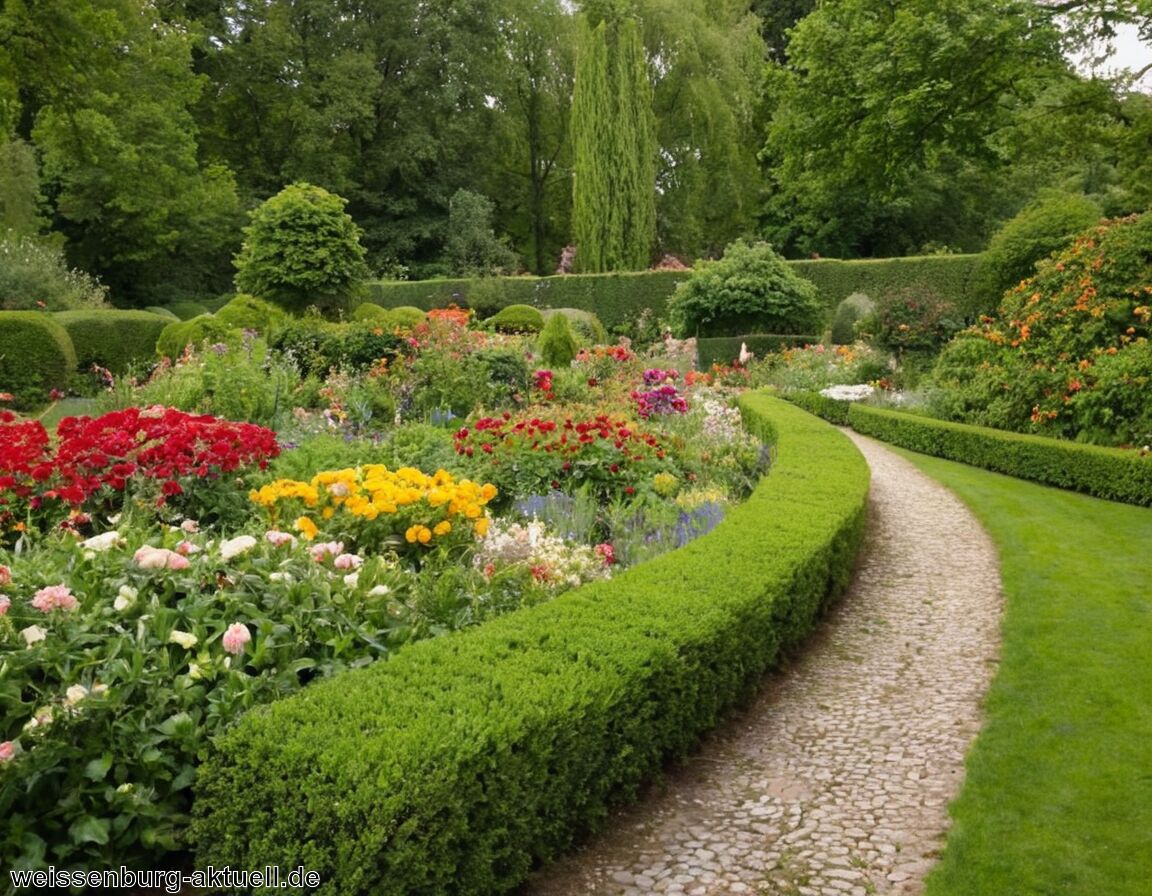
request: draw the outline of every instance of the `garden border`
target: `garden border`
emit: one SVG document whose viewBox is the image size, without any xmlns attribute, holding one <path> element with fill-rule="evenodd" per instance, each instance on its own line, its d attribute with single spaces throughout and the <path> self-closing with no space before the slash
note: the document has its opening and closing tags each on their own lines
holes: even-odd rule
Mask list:
<svg viewBox="0 0 1152 896">
<path fill-rule="evenodd" d="M 389 660 L 312 685 L 297 695 L 250 712 L 220 740 L 200 771 L 193 829 L 200 867 L 304 866 L 322 875 L 321 894 L 505 893 L 520 884 L 533 866 L 553 857 L 602 824 L 611 807 L 633 797 L 670 757 L 684 755 L 726 710 L 750 693 L 764 672 L 811 630 L 827 602 L 847 588 L 863 536 L 869 471 L 858 449 L 826 423 L 764 393 L 743 396 L 740 405 L 750 429 L 777 448 L 771 472 L 714 532 L 604 583 L 589 584 L 549 603 L 511 614 L 478 628 L 411 645 Z"/>
</svg>

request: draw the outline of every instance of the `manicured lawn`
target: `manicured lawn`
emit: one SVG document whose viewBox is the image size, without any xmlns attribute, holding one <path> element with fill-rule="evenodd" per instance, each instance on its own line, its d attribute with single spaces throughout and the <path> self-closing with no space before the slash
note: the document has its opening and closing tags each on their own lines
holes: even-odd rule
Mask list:
<svg viewBox="0 0 1152 896">
<path fill-rule="evenodd" d="M 1043 487 L 962 465 L 900 451 L 960 496 L 980 519 L 999 547 L 1006 601 L 1001 665 L 986 702 L 986 725 L 970 753 L 963 791 L 951 810 L 955 821 L 940 863 L 929 878 L 926 896 L 1146 896 L 1152 892 L 1152 511 Z"/>
<path fill-rule="evenodd" d="M 30 415 L 40 420 L 49 431 L 53 431 L 58 423 L 65 417 L 98 414 L 95 400 L 75 397 L 70 397 L 53 403 L 39 413 Z"/>
</svg>

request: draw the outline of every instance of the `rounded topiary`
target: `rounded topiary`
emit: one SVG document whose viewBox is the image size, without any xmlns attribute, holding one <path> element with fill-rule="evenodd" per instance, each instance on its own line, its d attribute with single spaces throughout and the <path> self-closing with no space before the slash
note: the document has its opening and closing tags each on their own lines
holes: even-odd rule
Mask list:
<svg viewBox="0 0 1152 896">
<path fill-rule="evenodd" d="M 552 368 L 562 368 L 570 366 L 579 349 L 578 344 L 567 317 L 562 314 L 555 314 L 549 318 L 540 334 L 538 346 L 541 357 L 545 365 Z"/>
<path fill-rule="evenodd" d="M 289 316 L 279 307 L 271 303 L 247 294 L 238 294 L 214 314 L 216 318 L 233 329 L 250 330 L 266 333 L 286 322 Z"/>
<path fill-rule="evenodd" d="M 162 316 L 170 320 L 180 320 L 179 316 L 173 312 L 170 308 L 162 306 L 146 306 L 143 310 Z"/>
<path fill-rule="evenodd" d="M 181 320 L 186 321 L 202 315 L 211 313 L 207 306 L 199 302 L 188 300 L 171 303 L 168 307 L 173 314 Z"/>
<path fill-rule="evenodd" d="M 865 317 L 874 310 L 875 304 L 870 297 L 863 293 L 853 293 L 844 299 L 837 307 L 833 317 L 830 336 L 832 344 L 841 345 L 847 345 L 855 342 L 855 326 L 857 321 Z"/>
<path fill-rule="evenodd" d="M 540 333 L 545 327 L 544 315 L 537 309 L 527 304 L 513 304 L 505 307 L 484 322 L 486 326 L 498 332 L 527 334 L 534 333 Z"/>
<path fill-rule="evenodd" d="M 390 313 L 388 309 L 376 304 L 369 302 L 364 302 L 357 306 L 352 312 L 350 316 L 352 320 L 356 321 L 369 320 L 378 320 L 386 318 Z"/>
<path fill-rule="evenodd" d="M 1097 223 L 1102 213 L 1099 205 L 1082 194 L 1048 193 L 1035 200 L 1002 226 L 993 236 L 986 251 L 980 256 L 973 274 L 973 289 L 984 311 L 996 308 L 1005 292 L 1035 273 L 1036 264 L 1067 245 L 1075 235 Z"/>
<path fill-rule="evenodd" d="M 197 346 L 206 341 L 217 342 L 224 342 L 236 336 L 238 331 L 212 315 L 206 314 L 189 320 L 169 323 L 161 332 L 156 344 L 156 353 L 161 357 L 178 358 L 188 345 Z"/>
<path fill-rule="evenodd" d="M 314 185 L 298 182 L 287 187 L 252 212 L 250 225 L 245 228 L 243 246 L 234 261 L 237 271 L 235 283 L 237 289 L 271 300 L 287 310 L 301 312 L 311 304 L 324 309 L 345 307 L 368 273 L 364 260 L 366 251 L 360 242 L 361 230 L 345 211 L 346 200 Z"/>
<path fill-rule="evenodd" d="M 427 320 L 426 314 L 423 310 L 413 306 L 400 306 L 389 310 L 385 319 L 390 327 L 410 330 Z"/>
<path fill-rule="evenodd" d="M 132 364 L 154 362 L 157 341 L 165 328 L 173 323 L 174 318 L 142 310 L 98 310 L 94 311 L 69 311 L 56 314 L 55 318 L 67 331 L 75 349 L 79 371 L 86 371 L 96 364 L 116 374 L 125 373 Z"/>
<path fill-rule="evenodd" d="M 699 262 L 689 278 L 677 286 L 667 304 L 667 316 L 675 334 L 681 337 L 696 336 L 709 337 L 761 333 L 793 334 L 819 332 L 822 328 L 822 310 L 815 285 L 795 273 L 782 257 L 766 243 L 751 244 L 737 240 L 727 248 L 720 260 Z"/>
<path fill-rule="evenodd" d="M 76 368 L 76 354 L 70 338 L 63 326 L 46 313 L 23 311 L 0 311 L 0 392 L 8 392 L 14 397 L 8 407 L 25 409 L 47 402 L 49 390 L 66 387 Z"/>
<path fill-rule="evenodd" d="M 567 317 L 574 333 L 581 344 L 586 346 L 607 344 L 608 340 L 607 331 L 596 314 L 586 310 L 574 308 L 559 308 L 555 309 L 547 309 L 542 312 L 545 321 L 554 314 L 562 314 Z"/>
</svg>

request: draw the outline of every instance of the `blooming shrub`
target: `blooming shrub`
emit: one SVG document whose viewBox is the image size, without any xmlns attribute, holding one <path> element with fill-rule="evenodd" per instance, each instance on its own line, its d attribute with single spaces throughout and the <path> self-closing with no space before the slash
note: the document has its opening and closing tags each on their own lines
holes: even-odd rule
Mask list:
<svg viewBox="0 0 1152 896">
<path fill-rule="evenodd" d="M 593 546 L 573 543 L 548 531 L 544 523 L 535 520 L 526 522 L 494 523 L 480 544 L 473 558 L 473 565 L 490 576 L 503 567 L 520 566 L 528 571 L 533 580 L 555 594 L 593 580 L 609 578 L 611 562 L 606 558 L 611 552 L 611 546 L 597 548 Z"/>
<path fill-rule="evenodd" d="M 430 545 L 447 549 L 467 544 L 486 533 L 489 522 L 484 507 L 496 494 L 496 488 L 489 483 L 481 485 L 467 479 L 457 480 L 443 468 L 431 476 L 409 466 L 393 471 L 382 465 L 372 465 L 317 473 L 309 483 L 281 479 L 250 492 L 250 499 L 267 510 L 272 527 L 293 516 L 292 527 L 310 541 L 322 533 L 327 537 L 347 539 L 362 549 L 404 551 Z"/>
<path fill-rule="evenodd" d="M 683 414 L 688 411 L 688 403 L 674 382 L 680 377 L 676 370 L 652 369 L 644 370 L 643 379 L 646 389 L 633 391 L 630 396 L 636 404 L 637 412 L 642 419 L 646 419 L 654 415 Z"/>
</svg>

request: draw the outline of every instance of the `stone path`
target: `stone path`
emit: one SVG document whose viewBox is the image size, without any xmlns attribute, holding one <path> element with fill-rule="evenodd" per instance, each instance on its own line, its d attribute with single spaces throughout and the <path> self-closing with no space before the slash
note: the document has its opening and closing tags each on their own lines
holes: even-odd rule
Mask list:
<svg viewBox="0 0 1152 896">
<path fill-rule="evenodd" d="M 608 830 L 586 848 L 537 874 L 524 890 L 525 896 L 642 896 L 646 894 L 793 896 L 915 896 L 943 841 L 948 822 L 946 808 L 962 782 L 964 754 L 981 725 L 980 705 L 998 656 L 1001 599 L 997 556 L 990 539 L 958 499 L 879 443 L 849 432 L 872 468 L 869 532 L 855 584 L 790 668 L 769 678 L 757 699 L 635 807 L 615 816 Z"/>
</svg>

